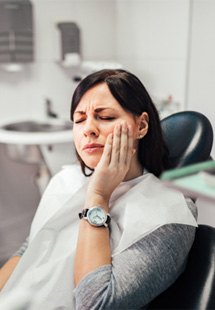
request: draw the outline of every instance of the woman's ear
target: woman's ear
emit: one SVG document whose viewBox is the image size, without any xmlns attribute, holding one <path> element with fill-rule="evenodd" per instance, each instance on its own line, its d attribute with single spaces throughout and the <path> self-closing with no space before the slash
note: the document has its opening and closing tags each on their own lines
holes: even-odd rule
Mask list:
<svg viewBox="0 0 215 310">
<path fill-rule="evenodd" d="M 149 120 L 148 113 L 144 112 L 138 117 L 138 134 L 137 138 L 140 139 L 141 139 L 147 134 L 148 130 L 148 124 Z"/>
</svg>

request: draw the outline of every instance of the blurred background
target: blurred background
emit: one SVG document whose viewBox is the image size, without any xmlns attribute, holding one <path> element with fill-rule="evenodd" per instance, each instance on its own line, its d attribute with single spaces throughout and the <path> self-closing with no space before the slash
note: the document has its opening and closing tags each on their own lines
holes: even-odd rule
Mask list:
<svg viewBox="0 0 215 310">
<path fill-rule="evenodd" d="M 215 82 L 215 0 L 209 0 L 5 0 L 0 0 L 0 126 L 18 123 L 19 132 L 0 130 L 0 262 L 3 263 L 21 245 L 28 233 L 31 221 L 43 191 L 48 181 L 63 165 L 76 162 L 71 133 L 64 125 L 68 122 L 71 98 L 78 81 L 89 73 L 104 68 L 125 68 L 138 76 L 147 88 L 158 108 L 161 118 L 180 110 L 193 110 L 201 112 L 207 116 L 215 129 L 215 112 L 213 104 L 215 100 L 214 86 Z M 200 209 L 200 222 L 215 224 L 211 216 L 214 212 L 209 205 L 208 209 Z M 32 129 L 33 120 L 42 120 L 49 128 L 48 130 Z M 211 155 L 215 157 L 215 146 Z M 29 131 L 26 135 L 26 127 Z"/>
</svg>

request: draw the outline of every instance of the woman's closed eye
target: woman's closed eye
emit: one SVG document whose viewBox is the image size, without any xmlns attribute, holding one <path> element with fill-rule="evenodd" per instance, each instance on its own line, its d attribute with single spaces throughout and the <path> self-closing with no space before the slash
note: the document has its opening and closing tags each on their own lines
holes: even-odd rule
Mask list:
<svg viewBox="0 0 215 310">
<path fill-rule="evenodd" d="M 74 123 L 77 124 L 81 123 L 81 122 L 85 121 L 85 118 L 83 119 L 74 120 Z"/>
<path fill-rule="evenodd" d="M 107 121 L 111 121 L 115 119 L 115 117 L 109 116 L 102 116 L 96 115 L 95 118 L 97 120 Z M 78 119 L 73 122 L 76 124 L 78 124 L 83 122 L 87 119 L 85 118 L 80 118 L 82 119 Z"/>
<path fill-rule="evenodd" d="M 115 119 L 115 117 L 107 116 L 97 116 L 98 119 L 110 121 Z"/>
</svg>

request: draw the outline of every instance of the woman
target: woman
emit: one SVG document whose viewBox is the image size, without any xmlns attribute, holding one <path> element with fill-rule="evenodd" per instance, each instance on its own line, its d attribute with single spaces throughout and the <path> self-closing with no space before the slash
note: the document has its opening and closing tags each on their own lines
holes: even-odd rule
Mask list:
<svg viewBox="0 0 215 310">
<path fill-rule="evenodd" d="M 29 309 L 139 309 L 145 306 L 159 294 L 172 284 L 183 271 L 189 251 L 194 239 L 196 222 L 193 215 L 196 210 L 191 201 L 185 200 L 182 194 L 167 188 L 157 178 L 164 169 L 168 168 L 168 152 L 162 137 L 158 114 L 146 89 L 136 76 L 123 70 L 103 70 L 92 74 L 81 81 L 73 95 L 71 117 L 74 123 L 73 130 L 73 138 L 83 174 L 76 165 L 64 169 L 52 179 L 42 199 L 32 224 L 28 243 L 1 269 L 3 294 L 18 287 L 31 288 L 36 299 Z"/>
</svg>

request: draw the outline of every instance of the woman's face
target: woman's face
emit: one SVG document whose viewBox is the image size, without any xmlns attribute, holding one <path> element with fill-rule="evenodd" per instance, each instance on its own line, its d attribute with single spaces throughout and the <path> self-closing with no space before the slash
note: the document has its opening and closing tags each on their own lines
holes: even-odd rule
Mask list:
<svg viewBox="0 0 215 310">
<path fill-rule="evenodd" d="M 91 168 L 95 168 L 100 160 L 107 137 L 111 133 L 112 133 L 116 124 L 125 121 L 133 127 L 134 145 L 136 140 L 138 128 L 138 118 L 123 109 L 118 102 L 112 95 L 106 83 L 101 83 L 88 90 L 81 99 L 74 113 L 74 117 L 73 136 L 76 149 L 79 155 L 87 166 Z"/>
</svg>

